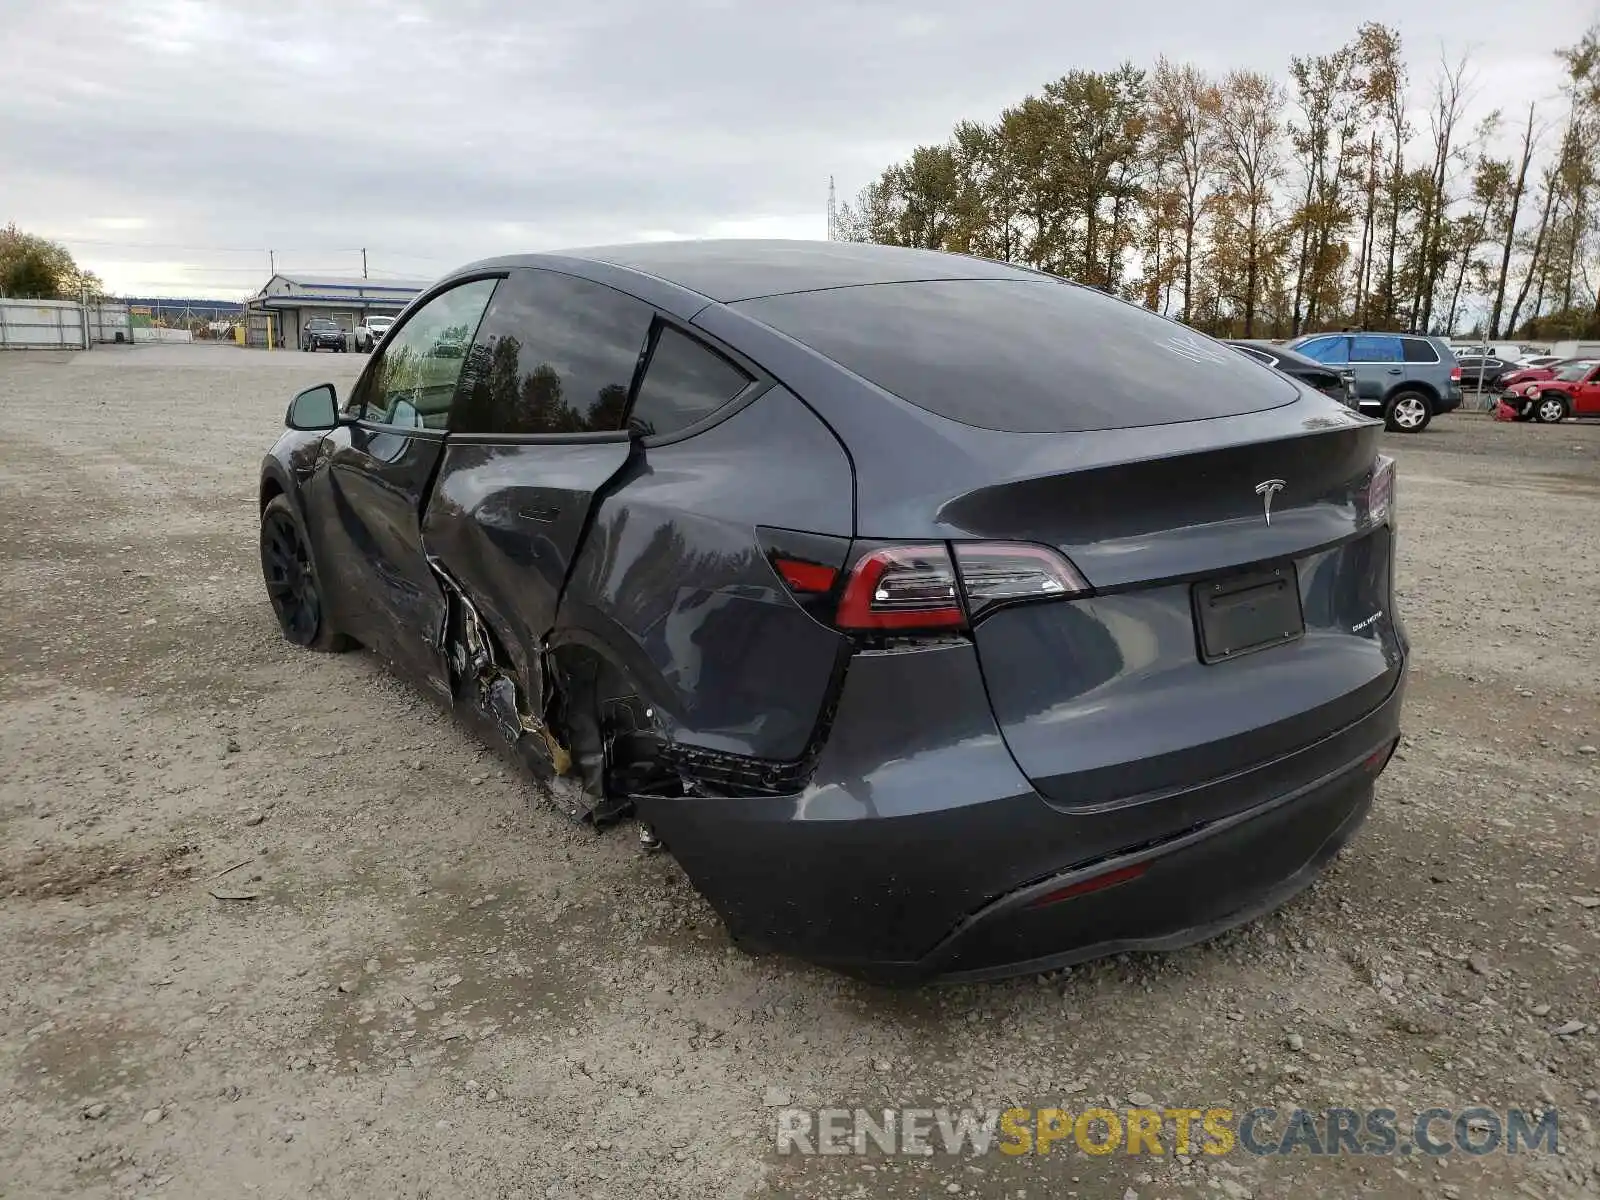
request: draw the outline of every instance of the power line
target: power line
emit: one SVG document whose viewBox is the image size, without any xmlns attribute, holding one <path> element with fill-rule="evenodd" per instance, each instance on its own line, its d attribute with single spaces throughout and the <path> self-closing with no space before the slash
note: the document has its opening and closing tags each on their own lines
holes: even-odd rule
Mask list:
<svg viewBox="0 0 1600 1200">
<path fill-rule="evenodd" d="M 225 246 L 185 243 L 140 242 L 117 239 L 90 238 L 67 235 L 56 235 L 59 241 L 83 245 L 95 245 L 134 249 L 159 249 L 214 253 L 236 253 L 263 254 L 268 252 L 268 246 L 248 247 Z M 361 247 L 290 246 L 286 248 L 293 252 L 308 252 L 322 254 L 360 253 Z"/>
</svg>

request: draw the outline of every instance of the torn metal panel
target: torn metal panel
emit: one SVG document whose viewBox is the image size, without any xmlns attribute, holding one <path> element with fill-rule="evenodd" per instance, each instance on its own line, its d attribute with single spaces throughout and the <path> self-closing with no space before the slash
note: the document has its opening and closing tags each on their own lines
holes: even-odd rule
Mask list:
<svg viewBox="0 0 1600 1200">
<path fill-rule="evenodd" d="M 531 752 L 535 767 L 555 776 L 566 775 L 572 764 L 571 755 L 544 721 L 533 712 L 513 673 L 499 660 L 488 627 L 464 591 L 437 559 L 430 557 L 429 564 L 443 585 L 450 602 L 439 639 L 449 669 L 452 692 L 457 703 L 469 703 L 497 726 L 508 743 Z"/>
</svg>

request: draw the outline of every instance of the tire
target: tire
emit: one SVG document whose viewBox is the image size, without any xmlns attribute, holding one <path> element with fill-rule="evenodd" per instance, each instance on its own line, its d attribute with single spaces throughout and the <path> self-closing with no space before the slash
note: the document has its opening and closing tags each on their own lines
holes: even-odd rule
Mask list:
<svg viewBox="0 0 1600 1200">
<path fill-rule="evenodd" d="M 263 509 L 261 521 L 260 550 L 264 583 L 281 631 L 287 640 L 304 648 L 325 652 L 340 652 L 354 648 L 356 643 L 332 627 L 315 567 L 303 527 L 286 497 L 278 494 Z"/>
<path fill-rule="evenodd" d="M 1566 399 L 1558 393 L 1541 393 L 1534 398 L 1533 408 L 1534 418 L 1540 423 L 1552 424 L 1561 422 L 1568 415 Z"/>
<path fill-rule="evenodd" d="M 1386 428 L 1392 432 L 1419 433 L 1428 427 L 1433 414 L 1433 404 L 1425 393 L 1413 390 L 1404 390 L 1394 394 L 1387 403 L 1384 412 Z"/>
</svg>

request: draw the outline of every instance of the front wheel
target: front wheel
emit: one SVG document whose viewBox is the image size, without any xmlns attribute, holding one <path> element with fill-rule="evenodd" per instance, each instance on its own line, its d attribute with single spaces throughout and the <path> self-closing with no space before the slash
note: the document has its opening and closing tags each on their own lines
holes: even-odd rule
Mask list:
<svg viewBox="0 0 1600 1200">
<path fill-rule="evenodd" d="M 1540 423 L 1559 423 L 1567 416 L 1567 410 L 1564 398 L 1557 394 L 1545 393 L 1536 398 L 1534 408 L 1535 419 Z"/>
<path fill-rule="evenodd" d="M 260 536 L 260 554 L 266 590 L 284 636 L 296 645 L 319 651 L 338 652 L 354 648 L 355 642 L 331 627 L 305 534 L 288 500 L 280 494 L 271 500 L 262 513 Z"/>
<path fill-rule="evenodd" d="M 1415 391 L 1402 391 L 1391 397 L 1385 415 L 1386 427 L 1391 431 L 1411 433 L 1418 433 L 1426 429 L 1431 420 L 1432 406 L 1427 396 Z"/>
</svg>

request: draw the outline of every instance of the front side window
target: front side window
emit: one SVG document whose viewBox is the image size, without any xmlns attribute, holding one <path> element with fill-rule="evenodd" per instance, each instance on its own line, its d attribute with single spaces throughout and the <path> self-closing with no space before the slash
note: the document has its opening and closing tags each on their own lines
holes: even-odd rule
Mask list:
<svg viewBox="0 0 1600 1200">
<path fill-rule="evenodd" d="M 378 360 L 373 366 L 362 393 L 364 419 L 373 422 L 443 430 L 447 424 L 449 411 L 473 338 L 498 279 L 484 279 L 465 283 L 442 293 L 417 310 L 393 336 L 385 340 Z"/>
<path fill-rule="evenodd" d="M 1350 359 L 1352 363 L 1398 362 L 1402 360 L 1401 340 L 1392 336 L 1358 334 L 1351 337 Z"/>
<path fill-rule="evenodd" d="M 752 381 L 751 376 L 719 354 L 670 326 L 664 326 L 659 334 L 630 417 L 630 425 L 645 435 L 670 435 L 703 419 L 740 394 Z"/>
<path fill-rule="evenodd" d="M 1331 336 L 1312 340 L 1298 347 L 1300 352 L 1324 364 L 1343 365 L 1349 361 L 1347 350 L 1347 339 L 1342 336 Z"/>
<path fill-rule="evenodd" d="M 453 432 L 515 435 L 614 432 L 622 429 L 632 383 L 655 312 L 649 305 L 605 285 L 539 268 L 514 270 L 497 292 L 474 343 L 451 427 Z"/>
</svg>

